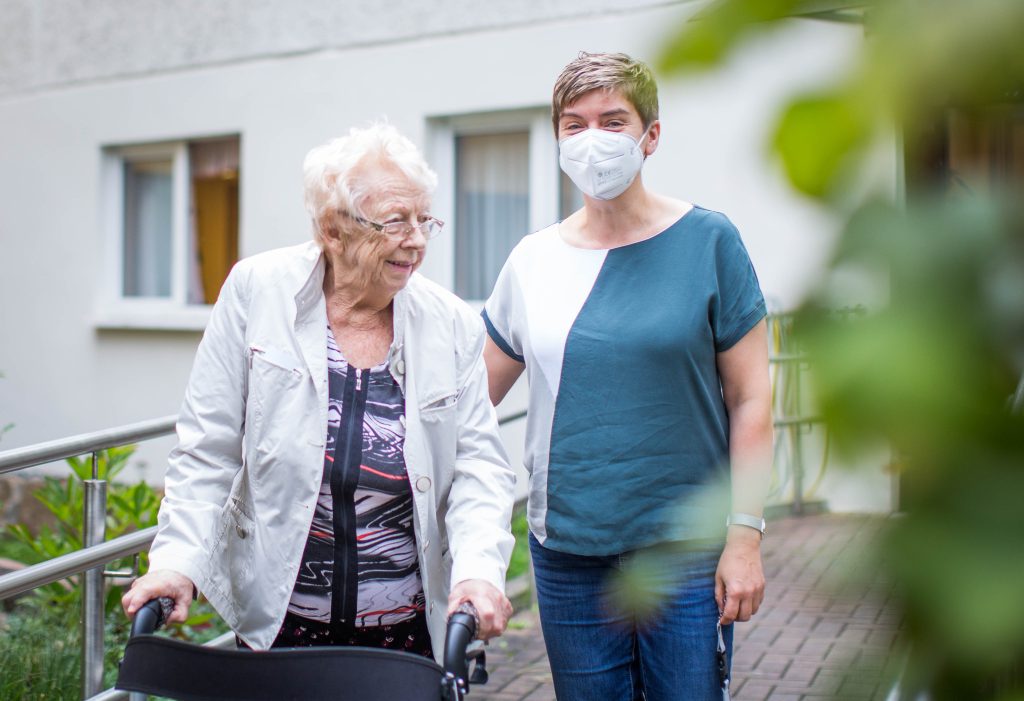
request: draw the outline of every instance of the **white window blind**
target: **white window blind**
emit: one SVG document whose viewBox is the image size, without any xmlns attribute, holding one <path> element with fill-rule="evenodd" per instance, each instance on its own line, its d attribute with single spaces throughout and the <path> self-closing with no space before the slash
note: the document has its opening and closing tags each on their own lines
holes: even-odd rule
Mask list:
<svg viewBox="0 0 1024 701">
<path fill-rule="evenodd" d="M 125 161 L 123 166 L 124 188 L 124 223 L 123 288 L 125 297 L 169 297 L 171 293 L 171 280 L 172 244 L 171 223 L 173 202 L 172 159 L 157 159 L 153 160 Z"/>
<path fill-rule="evenodd" d="M 511 133 L 462 135 L 456 137 L 456 179 L 455 284 L 456 293 L 465 299 L 486 299 L 510 251 L 530 229 L 529 131 Z"/>
</svg>

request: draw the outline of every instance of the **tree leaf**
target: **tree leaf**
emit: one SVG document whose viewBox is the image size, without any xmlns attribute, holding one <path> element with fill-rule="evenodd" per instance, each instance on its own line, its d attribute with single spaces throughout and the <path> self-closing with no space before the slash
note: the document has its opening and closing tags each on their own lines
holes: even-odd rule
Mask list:
<svg viewBox="0 0 1024 701">
<path fill-rule="evenodd" d="M 786 175 L 796 189 L 815 198 L 825 198 L 834 190 L 856 150 L 867 142 L 872 132 L 871 120 L 859 104 L 842 91 L 806 95 L 791 102 L 783 114 L 776 130 L 773 147 L 781 157 Z"/>
<path fill-rule="evenodd" d="M 787 17 L 801 4 L 800 0 L 724 0 L 710 5 L 683 24 L 679 31 L 668 41 L 657 61 L 657 67 L 664 72 L 681 71 L 705 68 L 720 63 L 728 53 L 748 34 L 752 32 L 755 25 L 770 23 Z"/>
</svg>

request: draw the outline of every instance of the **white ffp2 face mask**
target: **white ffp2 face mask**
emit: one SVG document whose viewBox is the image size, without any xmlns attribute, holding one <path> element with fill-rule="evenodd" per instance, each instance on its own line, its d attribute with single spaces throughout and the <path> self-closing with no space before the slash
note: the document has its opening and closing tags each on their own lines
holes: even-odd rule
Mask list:
<svg viewBox="0 0 1024 701">
<path fill-rule="evenodd" d="M 622 194 L 632 183 L 641 169 L 644 158 L 638 142 L 627 134 L 596 129 L 588 129 L 559 141 L 559 163 L 561 168 L 584 194 L 597 199 L 610 200 Z"/>
</svg>

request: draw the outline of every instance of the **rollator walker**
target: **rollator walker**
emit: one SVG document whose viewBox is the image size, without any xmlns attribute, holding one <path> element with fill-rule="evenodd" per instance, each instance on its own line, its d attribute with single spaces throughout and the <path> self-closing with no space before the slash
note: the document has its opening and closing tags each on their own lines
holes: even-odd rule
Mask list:
<svg viewBox="0 0 1024 701">
<path fill-rule="evenodd" d="M 444 651 L 444 666 L 421 656 L 395 650 L 361 647 L 276 648 L 266 651 L 214 649 L 153 634 L 164 623 L 165 613 L 158 598 L 148 602 L 136 613 L 115 688 L 185 701 L 461 701 L 469 693 L 470 684 L 484 684 L 487 679 L 483 649 L 468 649 L 475 636 L 476 622 L 473 615 L 457 611 L 448 621 Z M 475 662 L 472 678 L 468 672 L 471 660 Z"/>
</svg>

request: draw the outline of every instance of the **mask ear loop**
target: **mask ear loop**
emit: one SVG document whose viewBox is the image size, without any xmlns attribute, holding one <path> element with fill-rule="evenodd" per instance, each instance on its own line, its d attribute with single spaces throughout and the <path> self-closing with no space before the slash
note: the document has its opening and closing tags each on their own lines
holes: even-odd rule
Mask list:
<svg viewBox="0 0 1024 701">
<path fill-rule="evenodd" d="M 642 145 L 644 141 L 644 139 L 648 139 L 648 143 L 649 145 L 650 128 L 648 128 L 644 133 L 640 140 L 637 141 L 637 147 L 641 152 L 644 162 L 648 156 L 645 149 Z"/>
</svg>

